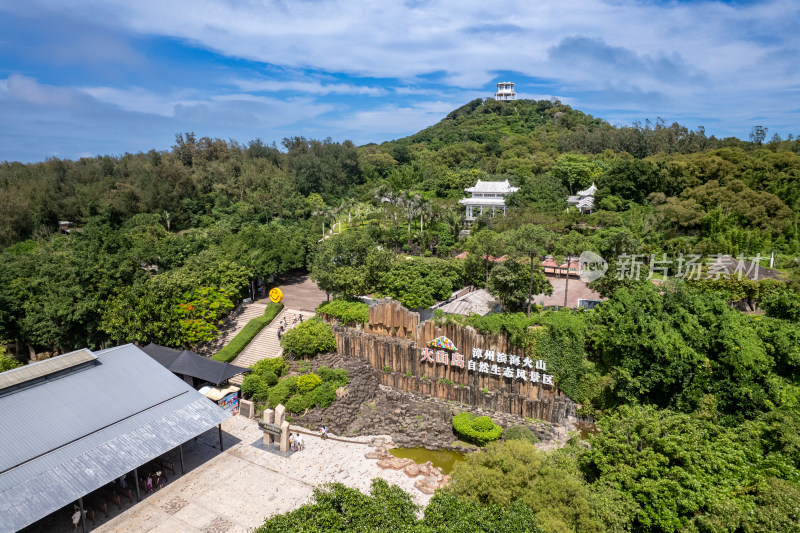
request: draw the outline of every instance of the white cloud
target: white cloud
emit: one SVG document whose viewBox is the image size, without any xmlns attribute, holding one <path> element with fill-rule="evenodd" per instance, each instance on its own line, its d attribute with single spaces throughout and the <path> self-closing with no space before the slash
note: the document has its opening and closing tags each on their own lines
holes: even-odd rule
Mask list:
<svg viewBox="0 0 800 533">
<path fill-rule="evenodd" d="M 232 0 L 71 0 L 31 0 L 0 6 L 0 12 L 43 13 L 50 20 L 78 20 L 80 28 L 102 27 L 99 40 L 88 37 L 79 43 L 87 55 L 87 64 L 97 64 L 117 55 L 129 64 L 139 62 L 144 77 L 160 77 L 143 62 L 159 60 L 135 46 L 141 36 L 167 37 L 227 56 L 265 63 L 279 68 L 259 72 L 257 67 L 216 64 L 209 71 L 212 90 L 170 88 L 166 90 L 116 85 L 112 76 L 100 82 L 86 81 L 81 88 L 57 87 L 17 75 L 0 82 L 0 99 L 13 99 L 33 105 L 74 107 L 100 105 L 192 124 L 246 125 L 302 124 L 303 129 L 316 128 L 324 135 L 341 136 L 324 128 L 330 126 L 366 142 L 369 134 L 397 137 L 429 125 L 471 98 L 489 96 L 486 86 L 499 79 L 534 78 L 535 84 L 516 86 L 520 97 L 547 98 L 554 93 L 560 100 L 613 121 L 616 117 L 677 116 L 716 117 L 729 128 L 762 114 L 770 124 L 797 129 L 796 88 L 800 86 L 800 33 L 796 28 L 800 7 L 796 0 L 768 0 L 756 3 L 698 2 L 655 2 L 631 0 L 577 0 L 557 3 L 508 0 L 500 10 L 476 0 L 388 1 L 377 3 L 305 0 L 236 1 Z M 358 104 L 321 104 L 317 98 L 359 96 Z M 377 106 L 341 119 L 345 106 Z M 194 87 L 204 82 L 193 80 L 184 85 Z"/>
<path fill-rule="evenodd" d="M 376 97 L 385 95 L 388 91 L 379 87 L 373 87 L 342 83 L 324 83 L 316 80 L 310 81 L 266 80 L 250 80 L 236 79 L 231 82 L 242 90 L 260 92 L 280 92 L 288 95 L 295 94 L 310 94 L 320 96 L 331 94 L 348 95 L 363 95 Z"/>
</svg>

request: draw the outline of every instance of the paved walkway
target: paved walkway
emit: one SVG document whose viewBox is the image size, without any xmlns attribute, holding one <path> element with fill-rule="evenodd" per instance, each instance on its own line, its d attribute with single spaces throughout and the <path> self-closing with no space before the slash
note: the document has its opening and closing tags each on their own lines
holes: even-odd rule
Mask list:
<svg viewBox="0 0 800 533">
<path fill-rule="evenodd" d="M 286 320 L 287 330 L 292 328 L 295 323 L 295 318 L 299 319 L 300 311 L 291 309 L 284 308 L 271 323 L 263 328 L 232 362 L 232 364 L 243 367 L 250 367 L 262 359 L 279 357 L 284 354 L 277 337 L 277 331 L 282 320 Z M 240 374 L 230 379 L 230 383 L 237 385 L 241 385 L 244 376 Z M 305 319 L 311 316 L 307 313 L 302 313 Z"/>
<path fill-rule="evenodd" d="M 288 308 L 300 310 L 305 314 L 311 315 L 315 312 L 318 305 L 327 300 L 327 295 L 317 287 L 316 283 L 309 279 L 308 275 L 286 275 L 279 285 L 284 295 L 283 303 Z"/>
<path fill-rule="evenodd" d="M 372 478 L 381 477 L 409 492 L 417 504 L 426 505 L 430 498 L 413 487 L 414 480 L 400 471 L 379 469 L 377 461 L 364 458 L 364 454 L 374 449 L 366 445 L 371 439 L 364 437 L 359 438 L 364 444 L 343 443 L 304 435 L 305 449 L 285 458 L 262 449 L 254 444 L 261 441 L 262 434 L 255 421 L 236 416 L 223 424 L 225 452 L 221 454 L 214 446 L 218 444 L 216 428 L 183 447 L 188 473 L 171 481 L 161 490 L 150 494 L 147 498 L 100 525 L 94 531 L 108 533 L 150 532 L 155 533 L 243 533 L 261 525 L 268 516 L 284 513 L 300 506 L 310 498 L 314 486 L 335 481 L 368 492 Z"/>
</svg>

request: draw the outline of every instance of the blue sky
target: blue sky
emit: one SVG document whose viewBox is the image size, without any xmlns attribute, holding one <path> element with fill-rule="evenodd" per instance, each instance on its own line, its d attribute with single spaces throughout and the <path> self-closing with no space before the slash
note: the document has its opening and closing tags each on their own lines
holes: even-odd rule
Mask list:
<svg viewBox="0 0 800 533">
<path fill-rule="evenodd" d="M 768 135 L 800 134 L 800 2 L 793 0 L 754 2 L 626 1 L 572 0 L 568 2 L 505 1 L 497 4 L 467 0 L 354 2 L 339 1 L 199 0 L 27 0 L 0 0 L 0 161 L 30 161 L 169 149 L 179 131 L 246 142 L 258 138 L 270 143 L 294 135 L 368 143 L 400 138 L 437 122 L 451 110 L 474 98 L 491 96 L 498 81 L 515 81 L 519 98 L 555 98 L 618 125 L 660 117 L 693 128 L 702 125 L 710 135 L 746 137 L 754 124 L 769 127 Z"/>
</svg>

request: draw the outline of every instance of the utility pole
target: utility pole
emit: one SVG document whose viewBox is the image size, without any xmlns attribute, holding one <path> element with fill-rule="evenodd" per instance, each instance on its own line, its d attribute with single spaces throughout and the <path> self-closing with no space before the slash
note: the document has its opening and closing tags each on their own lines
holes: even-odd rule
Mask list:
<svg viewBox="0 0 800 533">
<path fill-rule="evenodd" d="M 567 307 L 568 290 L 569 272 L 570 268 L 571 256 L 568 255 L 567 258 L 567 263 L 566 261 L 567 266 L 566 273 L 565 288 L 564 307 Z"/>
</svg>

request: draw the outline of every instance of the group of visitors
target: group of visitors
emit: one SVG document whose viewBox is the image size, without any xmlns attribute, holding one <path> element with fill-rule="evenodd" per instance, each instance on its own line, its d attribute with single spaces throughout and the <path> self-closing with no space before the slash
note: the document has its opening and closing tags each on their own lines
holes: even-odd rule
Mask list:
<svg viewBox="0 0 800 533">
<path fill-rule="evenodd" d="M 166 477 L 162 475 L 162 471 L 158 470 L 155 474 L 149 474 L 144 480 L 140 480 L 144 485 L 146 493 L 149 493 L 161 489 L 165 485 L 166 481 Z"/>
<path fill-rule="evenodd" d="M 284 316 L 280 321 L 277 333 L 277 337 L 279 341 L 280 341 L 284 332 L 290 327 Z M 291 325 L 291 327 L 295 327 L 299 323 L 303 323 L 303 315 L 299 313 L 299 317 L 294 315 Z"/>
<path fill-rule="evenodd" d="M 293 451 L 302 451 L 304 445 L 304 441 L 301 435 L 299 433 L 295 435 L 290 433 L 289 441 L 290 449 Z"/>
</svg>

